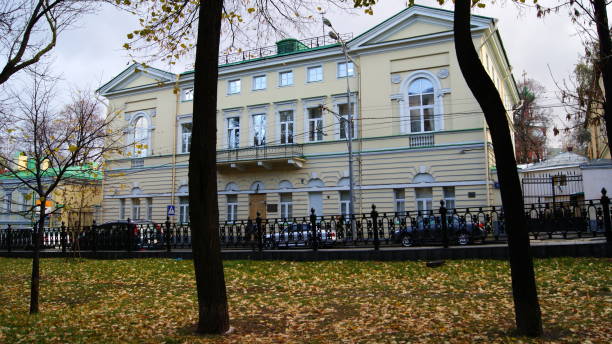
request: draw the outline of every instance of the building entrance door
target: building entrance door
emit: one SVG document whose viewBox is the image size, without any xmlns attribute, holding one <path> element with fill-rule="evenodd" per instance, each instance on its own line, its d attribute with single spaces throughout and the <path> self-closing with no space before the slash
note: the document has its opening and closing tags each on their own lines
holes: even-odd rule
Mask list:
<svg viewBox="0 0 612 344">
<path fill-rule="evenodd" d="M 256 219 L 258 212 L 261 218 L 266 218 L 266 194 L 249 194 L 249 219 Z"/>
</svg>

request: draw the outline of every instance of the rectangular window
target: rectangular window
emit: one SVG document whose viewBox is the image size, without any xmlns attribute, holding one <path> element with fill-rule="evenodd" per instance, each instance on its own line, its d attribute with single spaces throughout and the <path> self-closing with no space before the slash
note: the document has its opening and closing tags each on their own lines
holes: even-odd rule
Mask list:
<svg viewBox="0 0 612 344">
<path fill-rule="evenodd" d="M 227 127 L 228 141 L 228 148 L 232 149 L 239 148 L 240 136 L 240 117 L 232 117 L 227 119 L 227 123 L 228 123 Z"/>
<path fill-rule="evenodd" d="M 448 187 L 443 187 L 443 194 L 444 196 L 445 206 L 447 210 L 451 211 L 456 208 L 455 199 L 455 188 L 454 186 L 450 186 Z"/>
<path fill-rule="evenodd" d="M 309 138 L 310 142 L 319 141 L 323 141 L 323 120 L 322 111 L 321 107 L 317 106 L 318 107 L 307 108 L 308 116 Z"/>
<path fill-rule="evenodd" d="M 307 81 L 310 82 L 315 82 L 322 81 L 323 79 L 323 71 L 322 66 L 314 66 L 316 67 L 311 67 L 307 68 Z"/>
<path fill-rule="evenodd" d="M 253 90 L 262 90 L 266 89 L 266 75 L 259 75 L 261 76 L 257 76 L 253 77 Z"/>
<path fill-rule="evenodd" d="M 294 127 L 293 110 L 288 110 L 279 112 L 280 120 L 280 144 L 289 144 L 294 143 L 293 137 Z"/>
<path fill-rule="evenodd" d="M 340 191 L 340 209 L 341 215 L 342 215 L 346 218 L 350 213 L 350 192 L 348 191 Z"/>
<path fill-rule="evenodd" d="M 279 86 L 288 86 L 293 85 L 294 81 L 293 75 L 293 71 L 285 71 L 279 73 Z"/>
<path fill-rule="evenodd" d="M 185 101 L 191 101 L 193 100 L 194 90 L 193 88 L 186 88 L 182 90 L 182 100 Z"/>
<path fill-rule="evenodd" d="M 348 115 L 350 112 L 353 122 L 351 126 L 353 130 L 352 131 L 352 137 L 355 138 L 355 134 L 354 119 L 354 103 L 350 102 L 350 110 L 347 103 L 342 104 L 338 104 L 338 113 L 341 117 L 339 135 L 340 133 L 340 139 L 348 139 Z"/>
<path fill-rule="evenodd" d="M 191 143 L 192 127 L 192 123 L 185 123 L 181 124 L 181 153 L 189 153 L 190 151 Z"/>
<path fill-rule="evenodd" d="M 227 195 L 227 221 L 235 221 L 237 220 L 238 200 L 238 196 L 234 194 L 235 195 Z"/>
<path fill-rule="evenodd" d="M 179 197 L 179 223 L 189 223 L 189 198 L 187 197 Z"/>
<path fill-rule="evenodd" d="M 119 219 L 125 219 L 126 216 L 124 215 L 126 214 L 125 210 L 125 199 L 120 199 L 119 212 Z"/>
<path fill-rule="evenodd" d="M 415 188 L 417 206 L 417 210 L 420 211 L 428 211 L 432 210 L 432 199 L 433 201 L 432 192 L 432 188 L 430 187 L 428 188 Z"/>
<path fill-rule="evenodd" d="M 354 67 L 353 62 L 348 62 L 348 69 L 347 67 L 347 63 L 342 62 L 344 63 L 338 63 L 337 74 L 339 78 L 350 76 L 354 76 Z"/>
<path fill-rule="evenodd" d="M 291 220 L 293 216 L 292 209 L 293 208 L 292 203 L 292 194 L 290 193 L 281 193 L 280 196 L 280 208 L 281 219 Z"/>
<path fill-rule="evenodd" d="M 4 201 L 4 209 L 6 213 L 10 213 L 12 209 L 12 191 L 7 191 L 5 192 Z"/>
<path fill-rule="evenodd" d="M 228 81 L 228 94 L 236 94 L 240 93 L 241 87 L 241 80 L 239 79 L 235 79 L 237 80 L 232 80 Z"/>
<path fill-rule="evenodd" d="M 141 219 L 141 214 L 140 199 L 136 198 L 134 198 L 131 200 L 132 204 L 132 220 L 137 220 Z"/>
<path fill-rule="evenodd" d="M 394 190 L 395 212 L 400 213 L 404 213 L 405 211 L 405 189 L 394 189 Z"/>
<path fill-rule="evenodd" d="M 153 198 L 148 198 L 146 199 L 147 207 L 147 215 L 146 219 L 148 220 L 152 220 L 153 214 Z"/>
<path fill-rule="evenodd" d="M 253 145 L 257 146 L 261 146 L 265 145 L 266 141 L 266 114 L 256 114 L 252 116 L 253 126 Z"/>
</svg>

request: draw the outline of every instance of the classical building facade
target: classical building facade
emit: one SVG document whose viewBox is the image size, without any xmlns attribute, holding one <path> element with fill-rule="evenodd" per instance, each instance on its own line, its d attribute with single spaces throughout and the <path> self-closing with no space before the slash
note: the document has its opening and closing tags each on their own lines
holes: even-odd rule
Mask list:
<svg viewBox="0 0 612 344">
<path fill-rule="evenodd" d="M 305 217 L 311 207 L 320 215 L 334 215 L 348 212 L 349 176 L 347 146 L 348 127 L 345 120 L 350 112 L 354 117 L 353 133 L 355 202 L 355 213 L 368 212 L 372 203 L 382 212 L 432 209 L 444 198 L 451 207 L 487 206 L 495 202 L 497 192 L 491 170 L 494 165 L 489 136 L 482 112 L 461 75 L 454 49 L 452 12 L 420 6 L 406 9 L 354 38 L 345 37 L 350 60 L 347 64 L 341 45 L 323 37 L 301 40 L 289 39 L 277 42 L 276 46 L 220 57 L 217 116 L 217 154 L 219 211 L 221 220 L 253 218 L 257 212 L 268 218 Z M 98 90 L 108 98 L 113 111 L 121 111 L 121 116 L 116 125 L 124 127 L 126 141 L 132 148 L 108 161 L 105 175 L 103 211 L 105 220 L 130 217 L 159 221 L 165 219 L 168 204 L 176 206 L 176 222 L 188 222 L 187 165 L 190 147 L 191 128 L 192 114 L 193 71 L 176 75 L 154 68 L 132 65 Z M 472 16 L 473 39 L 485 67 L 499 90 L 511 120 L 511 109 L 518 101 L 517 90 L 494 18 Z"/>
</svg>

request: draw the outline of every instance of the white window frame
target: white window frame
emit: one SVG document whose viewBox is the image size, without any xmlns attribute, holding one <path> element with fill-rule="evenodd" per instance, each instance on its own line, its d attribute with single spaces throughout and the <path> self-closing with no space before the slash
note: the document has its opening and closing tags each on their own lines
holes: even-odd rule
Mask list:
<svg viewBox="0 0 612 344">
<path fill-rule="evenodd" d="M 192 131 L 187 134 L 183 131 L 183 127 L 186 125 L 192 125 L 192 121 L 185 121 L 180 123 L 179 122 L 179 126 L 180 148 L 180 152 L 184 154 L 190 152 L 191 143 L 191 139 L 193 128 L 192 126 Z"/>
<path fill-rule="evenodd" d="M 180 196 L 179 199 L 179 223 L 189 223 L 189 200 L 188 196 Z"/>
<path fill-rule="evenodd" d="M 280 204 L 280 218 L 288 221 L 292 221 L 293 217 L 293 202 L 292 193 L 288 192 L 284 192 L 279 194 Z M 285 195 L 289 197 L 289 201 L 283 201 L 283 195 Z"/>
<path fill-rule="evenodd" d="M 228 194 L 227 196 L 226 194 L 227 212 L 227 221 L 237 221 L 238 203 L 239 205 L 238 199 L 238 195 L 236 194 Z M 230 197 L 234 198 L 230 202 Z"/>
<path fill-rule="evenodd" d="M 393 189 L 394 199 L 394 211 L 397 213 L 404 213 L 406 210 L 406 190 L 404 189 Z M 398 197 L 400 192 L 402 193 L 402 198 Z"/>
<path fill-rule="evenodd" d="M 447 187 L 443 187 L 443 193 L 445 204 L 445 208 L 450 211 L 451 211 L 456 208 L 456 188 L 453 186 L 445 186 Z M 450 189 L 452 188 L 453 193 L 452 197 L 447 195 L 444 189 L 448 189 L 446 188 Z M 449 207 L 449 203 L 453 205 Z"/>
<path fill-rule="evenodd" d="M 22 204 L 21 203 L 22 212 L 26 212 L 30 210 L 30 203 L 32 199 L 32 197 L 30 197 L 31 193 L 29 192 L 21 192 Z M 30 198 L 30 200 L 27 199 Z"/>
<path fill-rule="evenodd" d="M 355 67 L 353 62 L 349 60 L 348 65 L 351 68 L 346 68 L 347 63 L 345 62 L 338 62 L 337 65 L 337 78 L 341 78 L 352 77 L 355 75 Z M 344 69 L 344 74 L 343 76 L 342 69 L 343 67 Z M 348 73 L 350 70 L 350 74 Z"/>
<path fill-rule="evenodd" d="M 194 91 L 194 87 L 186 87 L 182 89 L 181 90 L 181 101 L 185 102 L 189 101 L 193 101 Z"/>
<path fill-rule="evenodd" d="M 305 118 L 306 126 L 305 131 L 308 142 L 320 142 L 324 141 L 324 128 L 325 124 L 324 117 L 324 113 L 321 109 L 321 115 L 320 119 L 311 119 L 310 116 L 309 109 L 315 108 L 319 108 L 320 105 L 313 106 L 305 106 Z M 317 122 L 320 121 L 321 125 L 320 124 L 321 131 L 320 135 L 321 139 L 316 139 L 317 135 L 318 137 L 316 130 L 313 139 L 311 139 L 311 133 L 310 126 L 311 122 Z M 316 129 L 316 123 L 315 126 Z"/>
<path fill-rule="evenodd" d="M 400 99 L 400 131 L 403 133 L 413 133 L 411 130 L 409 99 L 408 91 L 412 82 L 420 78 L 428 79 L 433 85 L 434 91 L 434 108 L 433 112 L 434 120 L 434 124 L 433 131 L 429 132 L 414 132 L 414 133 L 425 134 L 444 130 L 444 111 L 442 95 L 451 92 L 451 90 L 442 88 L 439 78 L 431 72 L 422 70 L 411 73 L 407 78 L 402 81 L 401 88 L 402 91 Z"/>
<path fill-rule="evenodd" d="M 225 117 L 226 125 L 226 145 L 228 149 L 235 149 L 240 148 L 241 121 L 241 116 L 237 114 L 235 115 Z M 230 143 L 230 137 L 235 137 L 235 132 L 237 131 L 238 133 L 238 137 L 237 141 L 235 141 L 233 147 Z M 239 119 L 238 120 L 238 126 L 234 127 L 230 127 L 231 119 L 235 118 Z"/>
<path fill-rule="evenodd" d="M 153 216 L 153 198 L 150 197 L 146 198 L 147 212 L 146 220 L 152 220 Z"/>
<path fill-rule="evenodd" d="M 357 138 L 358 131 L 357 128 L 358 123 L 357 118 L 357 106 L 355 102 L 355 96 L 351 94 L 350 98 L 352 106 L 353 114 L 352 112 L 353 128 L 353 139 Z M 334 116 L 336 123 L 337 128 L 335 134 L 335 138 L 338 140 L 347 140 L 348 136 L 343 138 L 341 134 L 342 124 L 343 121 L 337 116 Z M 334 98 L 334 109 L 337 114 L 340 115 L 340 105 L 347 104 L 346 97 L 347 96 L 339 97 Z M 343 118 L 347 118 L 348 121 L 348 116 L 344 116 L 340 116 Z"/>
<path fill-rule="evenodd" d="M 294 85 L 295 80 L 294 79 L 294 74 L 293 70 L 283 70 L 285 71 L 280 71 L 278 74 L 278 86 L 281 87 L 285 87 Z M 286 75 L 291 76 L 287 78 L 287 83 L 283 83 L 283 75 Z"/>
<path fill-rule="evenodd" d="M 322 82 L 323 80 L 323 67 L 322 65 L 318 65 L 316 66 L 311 66 L 306 68 L 306 77 L 307 83 Z M 315 71 L 315 73 L 311 75 L 311 71 Z M 315 76 L 312 79 L 311 76 Z"/>
<path fill-rule="evenodd" d="M 4 192 L 4 209 L 5 213 L 10 213 L 12 210 L 12 193 L 14 193 L 10 190 L 8 190 Z"/>
<path fill-rule="evenodd" d="M 257 75 L 252 77 L 252 90 L 254 91 L 265 90 L 267 87 L 267 77 L 264 73 L 263 75 Z M 258 80 L 262 80 L 263 78 L 263 82 L 262 85 L 258 85 Z"/>
<path fill-rule="evenodd" d="M 129 144 L 131 148 L 131 158 L 142 158 L 150 156 L 151 148 L 152 124 L 152 120 L 149 116 L 144 113 L 138 113 L 132 118 L 130 122 L 129 137 Z M 143 131 L 143 138 L 137 138 L 137 131 L 136 126 L 137 122 L 141 119 L 145 121 L 146 127 L 142 129 Z M 140 149 L 136 148 L 137 140 L 139 140 L 139 144 L 144 145 Z"/>
<path fill-rule="evenodd" d="M 283 109 L 277 111 L 278 117 L 278 142 L 281 144 L 295 144 L 295 129 L 296 131 L 295 110 L 293 109 Z M 283 112 L 291 112 L 291 121 L 283 121 L 281 116 Z M 288 128 L 287 130 L 289 124 L 293 125 L 292 126 L 290 141 L 288 138 Z M 285 142 L 283 142 L 283 132 L 285 135 Z"/>
<path fill-rule="evenodd" d="M 132 198 L 131 201 L 131 216 L 132 216 L 131 220 L 140 220 L 141 218 L 141 208 L 140 199 L 138 198 Z"/>
<path fill-rule="evenodd" d="M 268 138 L 268 132 L 267 127 L 268 127 L 267 123 L 268 117 L 266 112 L 252 112 L 250 115 L 250 144 L 253 146 L 264 146 L 267 144 Z M 256 145 L 255 138 L 256 127 L 255 124 L 255 116 L 262 116 L 264 117 L 264 121 L 265 123 L 263 129 L 264 138 L 262 143 Z"/>
<path fill-rule="evenodd" d="M 343 215 L 346 219 L 350 214 L 350 191 L 348 190 L 342 190 L 340 191 L 339 192 L 339 209 L 340 215 Z M 343 200 L 342 197 L 344 195 L 348 195 L 349 200 Z"/>
<path fill-rule="evenodd" d="M 231 79 L 233 80 L 228 80 L 227 89 L 227 94 L 229 95 L 240 94 L 241 92 L 241 79 Z M 236 86 L 237 84 L 237 88 Z"/>
</svg>

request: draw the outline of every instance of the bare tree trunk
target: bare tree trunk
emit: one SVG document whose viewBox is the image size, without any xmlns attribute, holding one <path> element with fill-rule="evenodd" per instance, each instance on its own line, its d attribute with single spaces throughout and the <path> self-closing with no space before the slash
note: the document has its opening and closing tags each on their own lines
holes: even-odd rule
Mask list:
<svg viewBox="0 0 612 344">
<path fill-rule="evenodd" d="M 197 328 L 198 333 L 219 334 L 227 332 L 229 328 L 229 320 L 225 281 L 220 249 L 220 241 L 217 227 L 218 217 L 216 151 L 216 119 L 218 58 L 223 0 L 201 1 L 199 12 L 198 35 L 196 47 L 192 138 L 189 168 L 190 221 L 192 230 L 192 246 L 196 279 L 199 310 L 199 322 Z"/>
<path fill-rule="evenodd" d="M 612 95 L 612 43 L 608 21 L 605 0 L 592 0 L 593 2 L 594 15 L 596 20 L 596 25 L 599 41 L 599 60 L 600 68 L 604 85 L 605 96 L 604 101 L 604 111 L 603 115 L 607 134 L 608 146 L 609 151 L 612 153 L 612 101 L 608 101 Z"/>
<path fill-rule="evenodd" d="M 455 48 L 460 68 L 469 87 L 482 109 L 491 132 L 498 176 L 501 189 L 501 195 L 507 227 L 510 265 L 511 269 L 512 287 L 515 310 L 515 318 L 518 332 L 522 335 L 535 336 L 540 336 L 542 332 L 541 313 L 537 293 L 532 257 L 524 212 L 524 208 L 521 190 L 506 111 L 495 86 L 486 72 L 474 47 L 470 26 L 470 0 L 456 0 L 455 4 L 454 23 Z"/>
<path fill-rule="evenodd" d="M 45 207 L 45 203 L 41 201 L 40 209 L 41 209 L 38 222 L 35 227 L 32 268 L 31 280 L 30 308 L 29 313 L 34 314 L 39 312 L 40 269 L 40 256 L 39 252 L 41 247 L 44 229 Z"/>
</svg>

